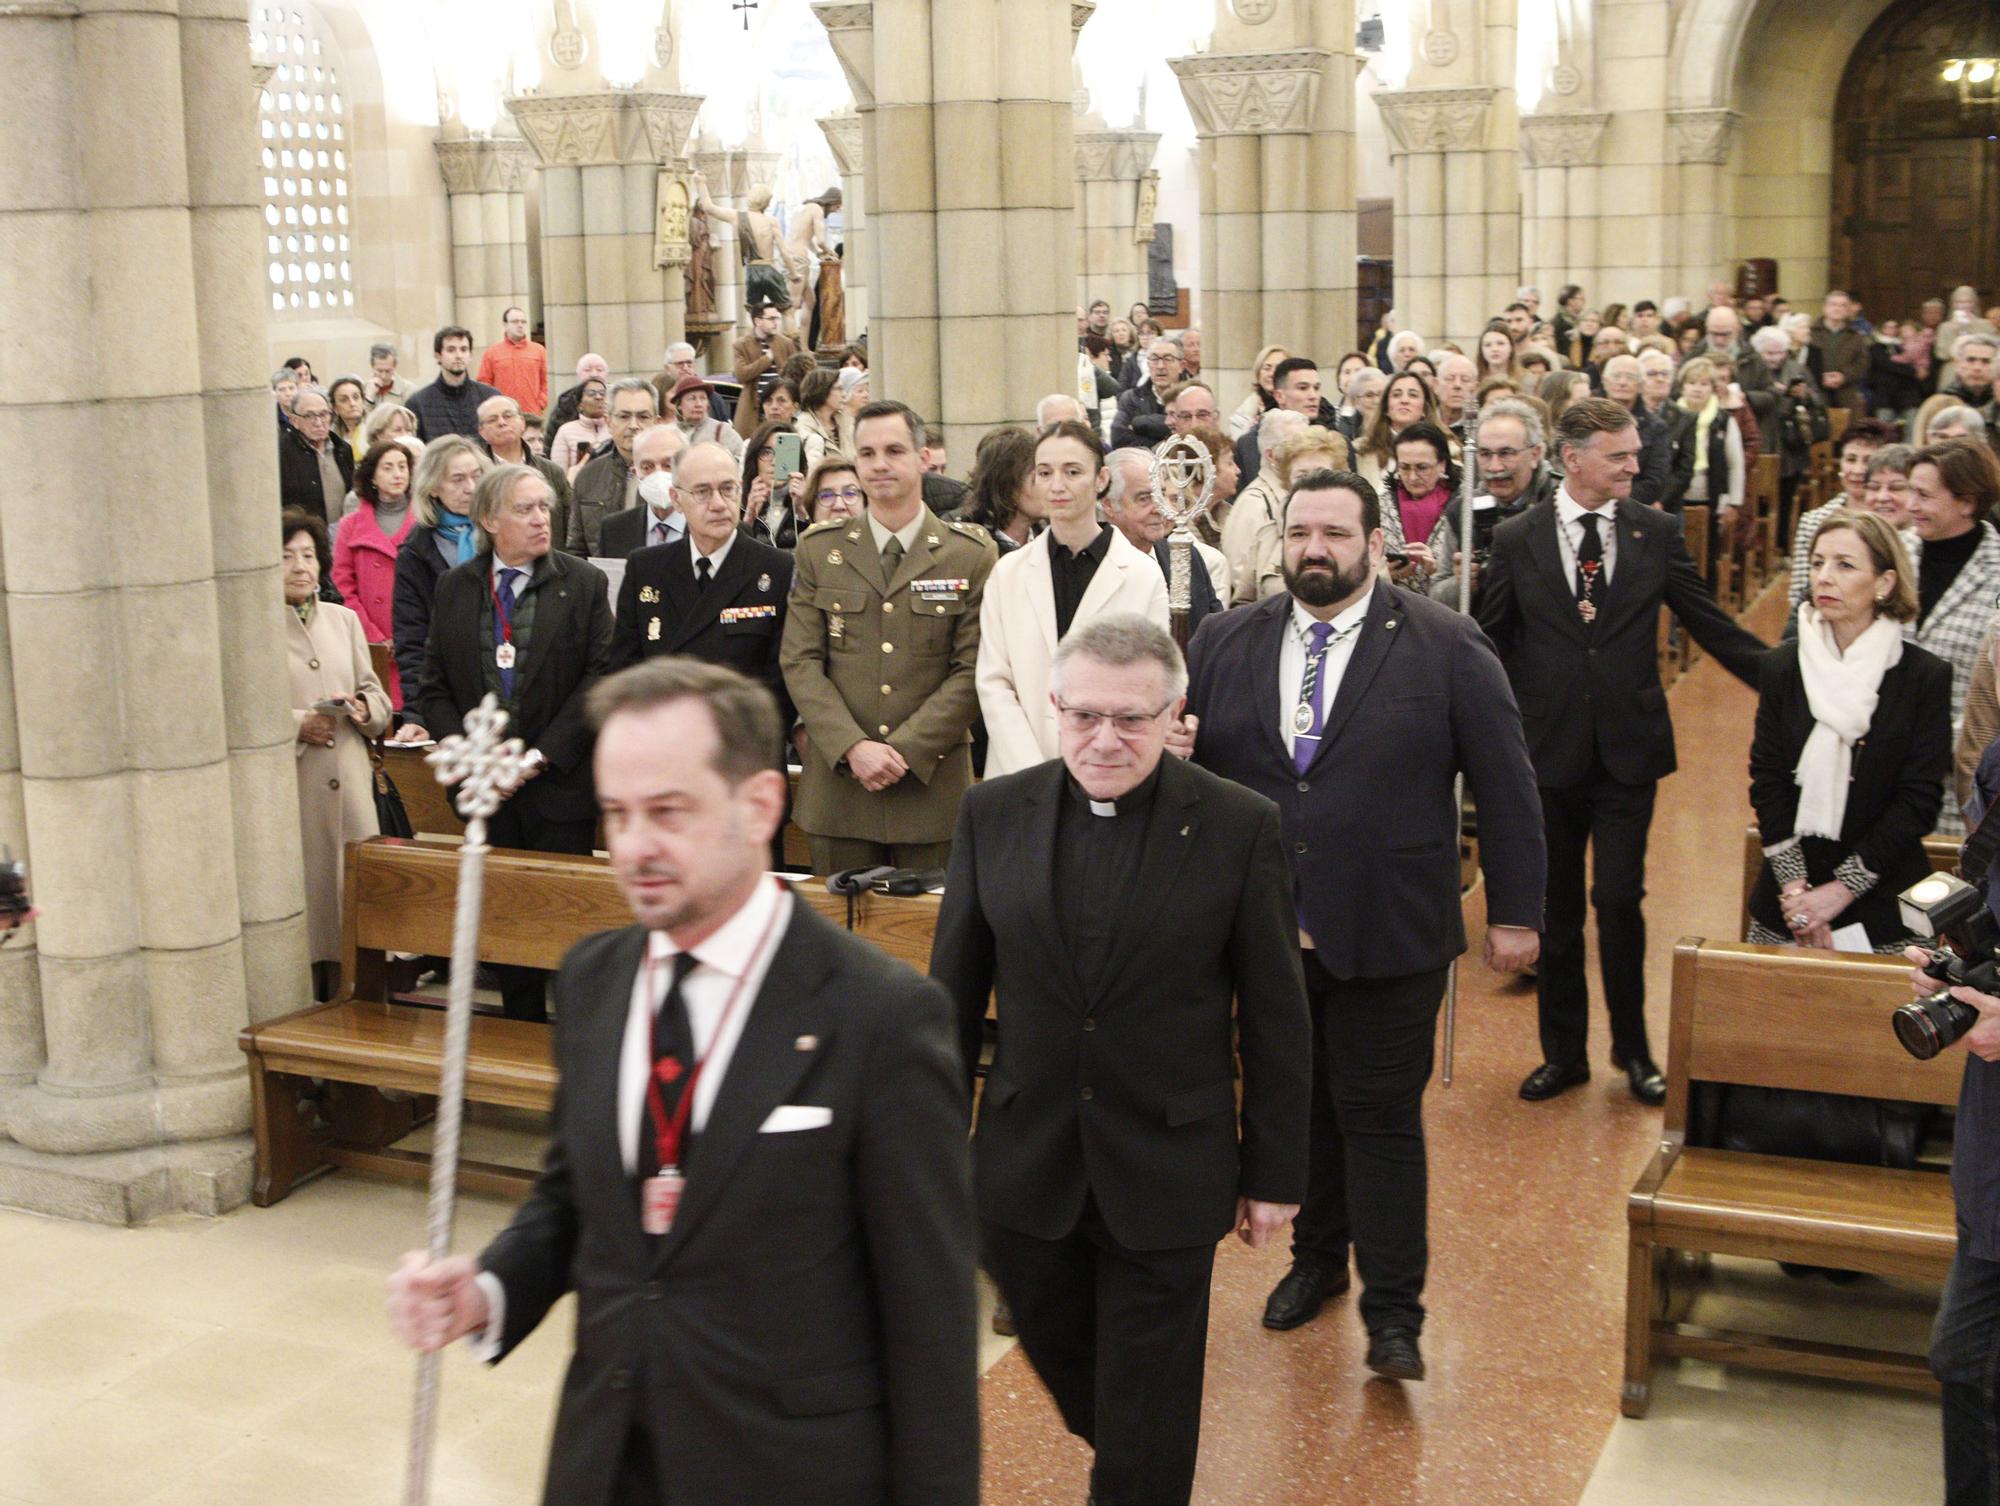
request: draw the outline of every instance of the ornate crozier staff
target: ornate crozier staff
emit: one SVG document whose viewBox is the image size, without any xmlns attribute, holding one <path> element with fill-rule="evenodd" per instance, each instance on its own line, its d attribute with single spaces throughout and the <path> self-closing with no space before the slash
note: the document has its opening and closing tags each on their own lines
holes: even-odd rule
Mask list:
<svg viewBox="0 0 2000 1506">
<path fill-rule="evenodd" d="M 1175 436 L 1154 448 L 1150 476 L 1155 506 L 1170 524 L 1168 589 L 1172 637 L 1185 652 L 1190 634 L 1192 556 L 1195 540 L 1190 524 L 1209 509 L 1216 478 L 1212 459 L 1205 445 L 1185 436 Z"/>
<path fill-rule="evenodd" d="M 524 750 L 520 739 L 501 739 L 509 717 L 490 692 L 464 719 L 464 734 L 445 737 L 426 759 L 441 784 L 458 784 L 455 804 L 467 823 L 460 854 L 445 1030 L 428 1198 L 428 1255 L 435 1262 L 450 1253 L 455 1213 L 456 1181 L 486 857 L 486 822 L 523 774 Z M 405 1491 L 405 1506 L 426 1506 L 435 1426 L 440 1354 L 430 1351 L 419 1358 Z"/>
</svg>

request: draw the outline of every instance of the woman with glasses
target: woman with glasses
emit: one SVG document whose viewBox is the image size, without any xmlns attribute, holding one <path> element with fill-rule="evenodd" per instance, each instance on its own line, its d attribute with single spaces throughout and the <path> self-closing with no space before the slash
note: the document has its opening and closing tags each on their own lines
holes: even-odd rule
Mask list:
<svg viewBox="0 0 2000 1506">
<path fill-rule="evenodd" d="M 578 416 L 566 422 L 555 432 L 549 457 L 573 479 L 575 470 L 590 457 L 591 453 L 610 438 L 610 429 L 606 418 L 608 386 L 604 379 L 592 377 L 582 383 L 578 399 Z"/>
<path fill-rule="evenodd" d="M 843 521 L 860 516 L 865 508 L 865 499 L 852 461 L 836 452 L 808 471 L 803 490 L 811 525 Z"/>
<path fill-rule="evenodd" d="M 1418 422 L 1404 429 L 1395 439 L 1395 466 L 1384 476 L 1382 525 L 1391 581 L 1415 590 L 1425 591 L 1441 559 L 1438 541 L 1449 530 L 1448 516 L 1459 476 L 1451 461 L 1449 437 L 1441 427 L 1429 422 Z"/>
</svg>

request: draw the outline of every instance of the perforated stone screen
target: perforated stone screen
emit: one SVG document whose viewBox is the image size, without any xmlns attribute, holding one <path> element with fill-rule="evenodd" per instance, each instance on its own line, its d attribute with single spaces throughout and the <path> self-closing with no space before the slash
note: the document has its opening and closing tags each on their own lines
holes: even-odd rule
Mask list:
<svg viewBox="0 0 2000 1506">
<path fill-rule="evenodd" d="M 274 314 L 303 315 L 353 307 L 348 111 L 338 50 L 315 6 L 304 0 L 282 4 L 252 4 L 250 16 L 253 52 L 276 67 L 259 100 L 260 157 L 271 308 Z"/>
</svg>

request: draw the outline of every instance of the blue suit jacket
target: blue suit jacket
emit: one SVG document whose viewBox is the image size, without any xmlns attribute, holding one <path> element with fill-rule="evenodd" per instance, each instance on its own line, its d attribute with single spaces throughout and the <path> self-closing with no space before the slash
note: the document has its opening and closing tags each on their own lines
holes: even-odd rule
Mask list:
<svg viewBox="0 0 2000 1506">
<path fill-rule="evenodd" d="M 1337 978 L 1390 978 L 1441 967 L 1464 951 L 1454 778 L 1463 771 L 1479 808 L 1480 861 L 1487 880 L 1489 923 L 1541 929 L 1547 867 L 1539 798 L 1515 701 L 1495 650 L 1469 617 L 1380 581 L 1333 702 L 1316 757 L 1301 774 L 1282 740 L 1277 666 L 1293 598 L 1283 594 L 1209 618 L 1190 642 L 1189 711 L 1200 717 L 1195 761 L 1272 799 L 1280 806 L 1283 839 L 1303 920 L 1324 966 Z"/>
</svg>

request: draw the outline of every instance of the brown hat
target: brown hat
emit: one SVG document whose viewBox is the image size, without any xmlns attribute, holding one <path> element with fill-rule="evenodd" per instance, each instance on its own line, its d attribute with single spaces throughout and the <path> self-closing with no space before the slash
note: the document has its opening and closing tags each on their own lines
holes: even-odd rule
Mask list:
<svg viewBox="0 0 2000 1506">
<path fill-rule="evenodd" d="M 819 203 L 826 211 L 840 208 L 843 202 L 843 196 L 842 189 L 836 185 L 828 188 L 815 200 L 808 201 Z"/>
<path fill-rule="evenodd" d="M 669 394 L 668 403 L 670 407 L 676 406 L 682 397 L 698 391 L 705 393 L 713 404 L 715 393 L 701 376 L 691 374 L 681 377 Z"/>
</svg>

